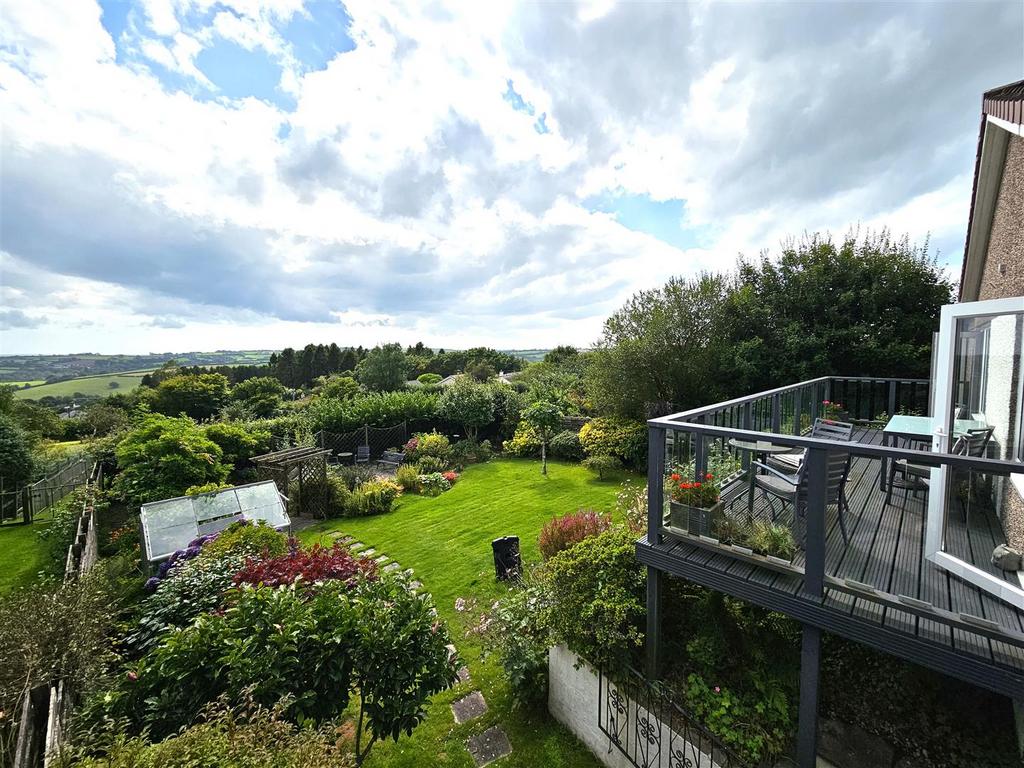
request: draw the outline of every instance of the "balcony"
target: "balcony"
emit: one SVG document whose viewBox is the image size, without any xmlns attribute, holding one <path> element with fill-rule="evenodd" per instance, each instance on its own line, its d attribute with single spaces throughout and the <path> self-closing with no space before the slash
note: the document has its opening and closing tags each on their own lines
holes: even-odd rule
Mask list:
<svg viewBox="0 0 1024 768">
<path fill-rule="evenodd" d="M 853 639 L 1009 696 L 1019 696 L 1024 677 L 1024 595 L 1018 573 L 992 565 L 993 550 L 1006 541 L 1014 513 L 1015 485 L 1024 471 L 1022 463 L 993 457 L 1004 453 L 995 440 L 982 453 L 947 450 L 933 434 L 902 435 L 892 413 L 930 413 L 928 380 L 824 377 L 650 421 L 648 534 L 637 544 L 638 558 L 656 572 L 670 573 L 783 613 L 809 625 Z M 772 464 L 763 451 L 741 449 L 737 444 L 756 443 L 803 452 L 804 478 L 797 505 L 782 502 L 758 487 L 751 495 L 751 480 L 762 486 Z M 667 485 L 673 472 L 699 481 L 710 469 L 722 476 L 721 506 L 709 514 L 671 516 Z M 724 543 L 722 520 L 744 523 L 770 521 L 792 532 L 793 556 L 770 556 L 740 542 Z M 824 400 L 843 403 L 843 422 L 854 424 L 850 442 L 810 436 L 813 423 L 824 414 Z M 656 585 L 649 594 L 649 662 L 657 668 L 659 620 Z M 835 494 L 837 457 L 848 457 L 842 517 Z M 983 414 L 958 414 L 982 417 L 956 420 L 950 440 L 985 419 Z M 909 474 L 896 462 L 907 462 L 918 471 Z"/>
</svg>

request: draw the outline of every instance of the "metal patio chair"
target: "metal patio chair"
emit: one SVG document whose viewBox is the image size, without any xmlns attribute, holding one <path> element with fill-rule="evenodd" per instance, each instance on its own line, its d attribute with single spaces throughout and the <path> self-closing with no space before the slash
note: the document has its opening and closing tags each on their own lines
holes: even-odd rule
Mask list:
<svg viewBox="0 0 1024 768">
<path fill-rule="evenodd" d="M 367 445 L 361 445 L 357 447 L 355 459 L 355 464 L 368 464 L 370 460 L 370 447 Z"/>
<path fill-rule="evenodd" d="M 765 474 L 756 475 L 754 479 L 755 487 L 759 488 L 766 494 L 773 522 L 776 518 L 774 499 L 779 499 L 783 504 L 788 503 L 793 505 L 795 523 L 805 517 L 808 500 L 806 462 L 801 462 L 796 474 L 787 474 L 766 464 L 756 461 L 751 464 L 765 470 Z M 852 456 L 848 451 L 828 451 L 826 463 L 826 506 L 836 504 L 840 526 L 844 542 L 849 542 L 845 515 L 849 513 L 849 506 L 845 492 Z"/>
<path fill-rule="evenodd" d="M 820 439 L 828 439 L 843 442 L 848 442 L 852 441 L 853 424 L 820 418 L 816 418 L 809 437 Z M 795 474 L 799 469 L 805 454 L 805 450 L 801 449 L 790 453 L 779 454 L 768 457 L 767 464 L 785 474 Z"/>
</svg>

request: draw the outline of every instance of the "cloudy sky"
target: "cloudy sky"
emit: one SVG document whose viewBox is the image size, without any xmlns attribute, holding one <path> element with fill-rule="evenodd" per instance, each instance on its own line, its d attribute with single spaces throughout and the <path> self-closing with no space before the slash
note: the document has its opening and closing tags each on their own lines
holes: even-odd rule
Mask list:
<svg viewBox="0 0 1024 768">
<path fill-rule="evenodd" d="M 733 267 L 738 253 L 754 255 L 804 231 L 887 227 L 930 245 L 944 263 L 962 258 L 982 90 L 1024 77 L 1024 2 L 691 4 L 437 3 L 376 0 L 12 0 L 0 11 L 0 351 L 10 353 L 87 351 L 132 352 L 281 347 L 316 342 L 424 341 L 441 346 L 541 347 L 594 341 L 605 317 L 636 289 L 655 286 L 671 275 Z"/>
</svg>

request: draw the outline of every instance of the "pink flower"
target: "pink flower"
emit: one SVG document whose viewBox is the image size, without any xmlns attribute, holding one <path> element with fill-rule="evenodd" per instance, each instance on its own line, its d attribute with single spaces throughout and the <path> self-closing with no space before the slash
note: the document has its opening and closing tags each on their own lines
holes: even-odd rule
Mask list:
<svg viewBox="0 0 1024 768">
<path fill-rule="evenodd" d="M 133 671 L 129 671 L 127 674 L 128 679 L 134 682 L 138 680 L 138 676 L 137 672 Z"/>
<path fill-rule="evenodd" d="M 716 694 L 720 693 L 720 688 L 719 686 L 715 686 L 714 689 L 714 691 Z"/>
</svg>

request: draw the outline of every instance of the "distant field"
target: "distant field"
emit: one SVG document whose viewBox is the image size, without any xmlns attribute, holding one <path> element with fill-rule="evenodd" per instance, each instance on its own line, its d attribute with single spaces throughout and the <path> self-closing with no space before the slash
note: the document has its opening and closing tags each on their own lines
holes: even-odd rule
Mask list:
<svg viewBox="0 0 1024 768">
<path fill-rule="evenodd" d="M 79 393 L 90 396 L 103 396 L 118 392 L 129 392 L 136 388 L 140 385 L 141 379 L 149 370 L 83 377 L 65 381 L 31 387 L 17 390 L 13 396 L 23 399 L 39 399 L 46 396 L 61 397 L 69 397 Z M 111 382 L 116 382 L 117 387 L 111 387 Z"/>
<path fill-rule="evenodd" d="M 36 386 L 44 384 L 46 380 L 33 380 L 31 381 L 4 381 L 0 382 L 0 385 L 6 386 L 23 387 L 26 385 L 31 386 Z"/>
</svg>

